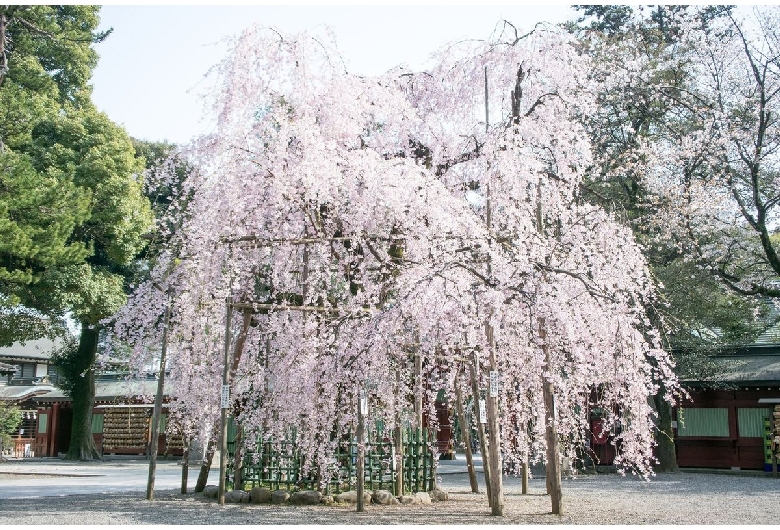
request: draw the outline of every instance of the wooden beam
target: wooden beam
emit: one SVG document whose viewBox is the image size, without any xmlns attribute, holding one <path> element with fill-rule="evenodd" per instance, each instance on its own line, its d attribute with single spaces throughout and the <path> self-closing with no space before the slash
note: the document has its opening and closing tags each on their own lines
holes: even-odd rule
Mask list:
<svg viewBox="0 0 780 530">
<path fill-rule="evenodd" d="M 219 242 L 223 244 L 232 245 L 240 244 L 242 248 L 251 248 L 268 247 L 281 244 L 300 245 L 320 244 L 338 242 L 349 242 L 357 240 L 400 242 L 406 241 L 410 237 L 401 235 L 388 236 L 376 235 L 362 235 L 331 237 L 312 237 L 290 238 L 265 238 L 253 235 L 225 237 L 220 238 Z M 425 239 L 442 240 L 482 240 L 482 237 L 451 234 L 430 235 Z"/>
<path fill-rule="evenodd" d="M 371 314 L 377 310 L 367 308 L 361 308 L 349 311 L 340 308 L 336 308 L 321 306 L 295 306 L 280 304 L 272 304 L 249 302 L 237 302 L 231 304 L 233 308 L 240 309 L 251 309 L 255 311 L 263 310 L 282 311 L 319 312 L 317 313 L 348 314 Z"/>
</svg>

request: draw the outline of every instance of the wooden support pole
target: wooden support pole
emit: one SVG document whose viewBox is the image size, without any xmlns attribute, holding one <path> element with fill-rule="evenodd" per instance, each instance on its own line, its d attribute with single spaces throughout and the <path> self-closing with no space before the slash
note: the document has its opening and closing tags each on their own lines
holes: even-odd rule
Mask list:
<svg viewBox="0 0 780 530">
<path fill-rule="evenodd" d="M 238 425 L 235 442 L 234 465 L 234 490 L 243 490 L 243 448 L 242 450 L 243 442 L 243 426 Z"/>
<path fill-rule="evenodd" d="M 422 371 L 422 360 L 419 352 L 416 352 L 414 356 L 414 367 L 415 389 L 416 389 L 415 396 L 415 401 L 414 408 L 415 412 L 416 428 L 422 431 L 423 425 L 423 412 L 422 408 L 423 398 Z"/>
<path fill-rule="evenodd" d="M 171 311 L 169 304 L 165 310 L 163 324 L 163 332 L 158 383 L 152 419 L 150 456 L 146 497 L 147 500 L 153 500 L 159 437 L 159 431 L 164 390 L 166 359 L 167 349 L 168 329 Z"/>
<path fill-rule="evenodd" d="M 420 466 L 420 461 L 425 459 L 422 451 L 423 441 L 423 393 L 424 389 L 422 381 L 422 359 L 418 350 L 414 355 L 414 365 L 415 399 L 414 407 L 415 415 L 415 424 L 416 442 L 414 463 L 413 467 L 414 473 L 413 483 L 414 491 L 419 492 L 421 483 Z"/>
<path fill-rule="evenodd" d="M 402 496 L 404 492 L 404 455 L 403 432 L 401 420 L 400 408 L 396 404 L 394 441 L 396 461 L 395 463 L 396 469 L 395 496 Z M 400 399 L 401 383 L 401 373 L 400 366 L 396 366 L 396 389 L 397 399 Z"/>
<path fill-rule="evenodd" d="M 221 438 L 220 461 L 220 473 L 218 501 L 220 505 L 225 505 L 225 500 L 227 451 L 227 446 L 229 395 L 225 395 L 227 389 L 229 389 L 230 359 L 230 352 L 232 309 L 232 301 L 230 296 L 226 300 L 226 310 L 225 335 L 223 377 L 221 393 Z"/>
<path fill-rule="evenodd" d="M 356 472 L 357 476 L 357 501 L 356 512 L 364 512 L 365 510 L 363 497 L 364 491 L 365 471 L 364 473 L 365 457 L 364 430 L 365 429 L 364 406 L 367 405 L 367 395 L 362 391 L 358 392 L 357 409 L 357 430 L 356 434 L 357 450 Z"/>
<path fill-rule="evenodd" d="M 500 451 L 500 434 L 498 396 L 498 389 L 490 389 L 486 398 L 486 403 L 489 434 L 490 439 L 486 456 L 483 452 L 483 467 L 486 472 L 486 481 L 489 485 L 488 490 L 488 495 L 492 516 L 502 516 L 504 503 L 502 485 L 502 476 L 503 472 Z M 495 344 L 492 325 L 486 319 L 485 330 L 489 353 L 489 364 L 491 373 L 494 377 L 498 376 L 497 360 L 495 354 Z M 492 206 L 490 180 L 487 181 L 486 188 L 485 222 L 489 233 L 492 229 Z M 487 66 L 484 70 L 486 133 L 489 133 L 489 91 Z M 492 264 L 488 253 L 487 270 L 487 277 L 492 276 Z"/>
<path fill-rule="evenodd" d="M 485 483 L 489 505 L 492 502 L 490 474 L 490 469 L 487 463 L 487 443 L 484 425 L 481 420 L 480 405 L 480 397 L 478 371 L 479 367 L 476 352 L 474 352 L 473 362 L 470 366 L 470 370 L 474 409 L 475 418 L 480 446 L 480 453 L 482 457 L 483 465 L 483 471 L 485 479 Z"/>
<path fill-rule="evenodd" d="M 495 516 L 503 516 L 504 501 L 502 479 L 503 472 L 500 451 L 500 431 L 498 401 L 498 390 L 494 393 L 491 388 L 486 397 L 488 424 L 490 443 L 488 449 L 488 456 L 490 475 L 491 514 Z M 486 322 L 486 333 L 490 350 L 490 369 L 494 374 L 498 375 L 495 353 L 495 345 L 492 326 Z"/>
<path fill-rule="evenodd" d="M 463 371 L 462 365 L 459 369 L 455 379 L 455 393 L 456 409 L 458 416 L 458 421 L 461 427 L 462 440 L 465 446 L 465 454 L 471 489 L 472 493 L 479 493 L 479 488 L 476 473 L 473 462 L 473 457 L 471 449 L 471 445 L 470 426 L 467 421 L 463 405 L 463 401 L 460 383 L 460 377 Z"/>
<path fill-rule="evenodd" d="M 554 388 L 552 382 L 547 378 L 543 379 L 543 395 L 545 408 L 547 454 L 546 479 L 548 491 L 551 496 L 552 513 L 556 515 L 563 515 L 561 474 L 559 440 L 555 421 L 556 417 Z M 544 353 L 548 371 L 552 370 L 549 348 L 546 342 L 545 318 L 539 318 L 539 335 L 542 342 L 542 348 Z"/>
<path fill-rule="evenodd" d="M 180 492 L 183 494 L 187 494 L 188 479 L 189 459 L 190 445 L 190 441 L 188 437 L 185 437 L 184 440 L 182 463 L 181 488 Z"/>
<path fill-rule="evenodd" d="M 521 470 L 522 476 L 521 494 L 525 495 L 528 494 L 529 478 L 529 466 L 528 459 L 527 455 L 524 459 Z"/>
</svg>

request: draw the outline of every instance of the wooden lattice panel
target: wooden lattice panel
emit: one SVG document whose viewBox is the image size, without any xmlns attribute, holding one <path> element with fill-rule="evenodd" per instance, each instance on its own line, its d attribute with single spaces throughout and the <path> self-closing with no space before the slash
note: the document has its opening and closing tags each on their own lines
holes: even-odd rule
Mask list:
<svg viewBox="0 0 780 530">
<path fill-rule="evenodd" d="M 165 443 L 166 445 L 166 450 L 175 449 L 179 449 L 183 450 L 184 446 L 184 440 L 182 435 L 177 433 L 166 433 Z"/>
<path fill-rule="evenodd" d="M 145 450 L 149 436 L 149 418 L 147 409 L 127 407 L 107 409 L 104 415 L 103 434 L 103 446 L 104 452 L 119 448 L 136 448 L 140 451 Z"/>
<path fill-rule="evenodd" d="M 773 413 L 773 429 L 772 438 L 773 440 L 772 445 L 774 453 L 780 461 L 780 405 L 775 405 Z"/>
</svg>

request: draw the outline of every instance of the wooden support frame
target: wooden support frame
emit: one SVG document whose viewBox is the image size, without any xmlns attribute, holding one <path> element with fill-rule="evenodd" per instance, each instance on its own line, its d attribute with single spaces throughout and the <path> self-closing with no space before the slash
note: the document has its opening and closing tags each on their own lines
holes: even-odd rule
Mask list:
<svg viewBox="0 0 780 530">
<path fill-rule="evenodd" d="M 342 308 L 307 305 L 292 305 L 256 302 L 236 302 L 229 296 L 226 303 L 225 348 L 225 367 L 223 375 L 223 388 L 228 387 L 230 383 L 230 338 L 231 314 L 233 309 L 250 310 L 254 312 L 267 311 L 292 311 L 358 318 L 376 313 L 377 309 L 364 307 L 348 310 Z M 383 237 L 374 235 L 331 237 L 265 238 L 248 235 L 221 238 L 220 243 L 229 245 L 231 257 L 234 246 L 246 249 L 269 247 L 280 244 L 295 245 L 304 245 L 304 277 L 308 276 L 308 245 L 342 243 L 357 240 L 375 240 L 401 242 L 407 240 L 406 236 Z M 501 503 L 490 497 L 492 504 L 503 508 L 503 498 L 500 484 L 501 478 L 500 459 L 498 464 L 489 459 L 484 430 L 484 426 L 478 422 L 483 458 L 483 466 L 489 495 L 491 488 L 489 468 L 498 466 L 493 475 L 498 478 L 499 484 L 491 489 L 500 495 Z M 223 402 L 221 426 L 221 434 L 219 503 L 223 505 L 226 483 L 227 433 L 227 410 Z M 415 356 L 414 368 L 419 391 L 415 400 L 415 419 L 419 430 L 422 434 L 422 409 L 421 376 L 422 369 L 420 356 L 418 352 Z M 398 458 L 402 466 L 404 461 L 402 431 L 399 424 L 397 428 L 396 445 L 399 451 Z M 496 403 L 494 408 L 495 440 L 494 446 L 496 455 L 500 449 Z M 395 487 L 399 495 L 403 493 L 404 485 L 403 471 L 399 470 Z M 472 457 L 469 453 L 470 470 L 473 491 L 478 491 Z M 358 430 L 365 430 L 364 419 L 359 409 L 358 414 Z M 358 463 L 365 466 L 365 455 L 360 452 L 361 444 L 359 439 Z M 464 239 L 464 237 L 442 234 L 437 239 Z M 479 393 L 476 389 L 474 397 L 474 405 L 477 412 L 479 405 Z M 358 511 L 362 511 L 362 494 L 358 493 Z M 472 380 L 475 386 L 478 381 L 474 366 L 472 370 Z M 363 474 L 358 470 L 358 486 L 362 485 Z"/>
</svg>

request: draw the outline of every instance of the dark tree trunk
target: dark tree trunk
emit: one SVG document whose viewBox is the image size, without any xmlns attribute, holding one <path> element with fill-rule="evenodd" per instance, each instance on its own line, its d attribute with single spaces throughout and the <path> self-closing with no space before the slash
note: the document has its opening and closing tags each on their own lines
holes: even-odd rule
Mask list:
<svg viewBox="0 0 780 530">
<path fill-rule="evenodd" d="M 668 401 L 665 400 L 665 389 L 662 385 L 658 393 L 654 398 L 655 404 L 658 414 L 658 431 L 656 436 L 657 446 L 657 457 L 659 461 L 655 469 L 658 472 L 673 472 L 678 471 L 678 467 L 676 459 L 676 451 L 672 426 L 672 408 Z"/>
<path fill-rule="evenodd" d="M 96 356 L 99 331 L 97 327 L 91 327 L 83 323 L 77 353 L 72 359 L 72 365 L 69 371 L 74 375 L 71 382 L 72 386 L 71 395 L 73 406 L 73 416 L 69 448 L 65 458 L 69 460 L 101 460 L 102 458 L 95 445 L 92 430 L 92 414 L 95 398 L 95 383 L 94 364 Z"/>
</svg>

